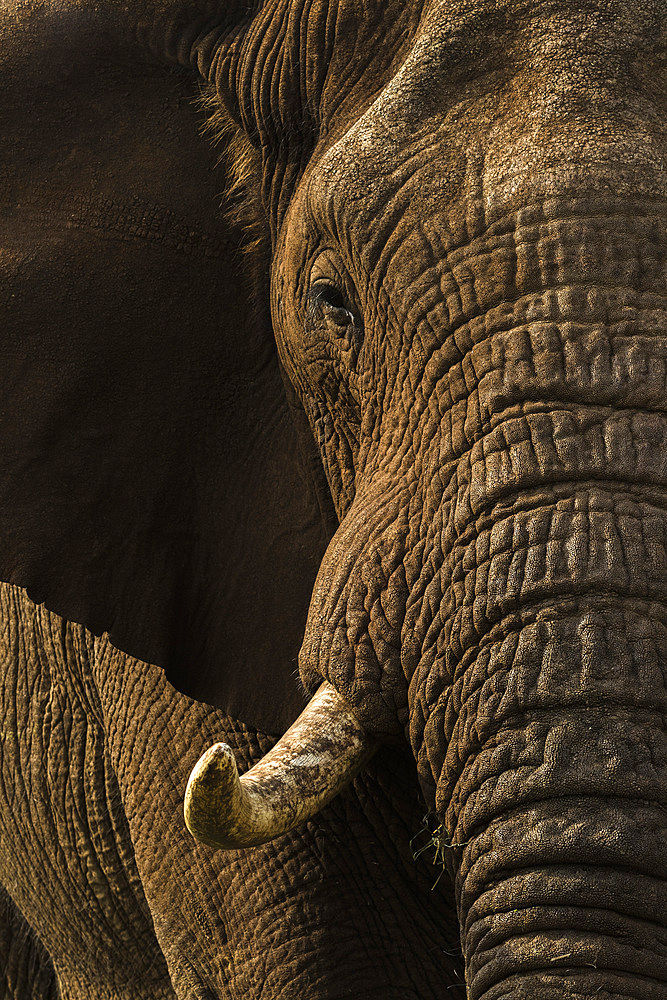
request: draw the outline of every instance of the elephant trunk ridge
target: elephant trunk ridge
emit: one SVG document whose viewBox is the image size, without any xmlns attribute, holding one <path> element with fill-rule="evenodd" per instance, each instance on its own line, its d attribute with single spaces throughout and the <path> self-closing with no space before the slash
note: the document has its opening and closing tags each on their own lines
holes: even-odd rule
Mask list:
<svg viewBox="0 0 667 1000">
<path fill-rule="evenodd" d="M 204 753 L 193 769 L 186 790 L 184 808 L 186 825 L 196 839 L 214 848 L 242 848 L 263 844 L 305 822 L 327 804 L 359 771 L 376 750 L 377 743 L 368 736 L 344 700 L 328 683 L 323 683 L 292 726 L 265 757 L 240 778 L 231 748 L 221 743 L 215 744 Z"/>
<path fill-rule="evenodd" d="M 462 944 L 466 962 L 470 1000 L 499 1000 L 507 997 L 546 1000 L 603 996 L 618 1000 L 663 998 L 667 975 L 664 884 L 663 817 L 658 806 L 634 800 L 575 797 L 535 802 L 498 818 L 460 850 L 456 879 L 462 923 Z M 469 900 L 476 887 L 476 899 Z"/>
<path fill-rule="evenodd" d="M 439 777 L 435 803 L 447 835 L 447 865 L 455 880 L 470 1000 L 497 1000 L 508 997 L 545 1000 L 567 997 L 662 998 L 667 974 L 665 827 L 667 734 L 661 721 L 664 716 L 663 658 L 655 623 L 637 607 L 633 613 L 625 601 L 607 598 L 602 606 L 571 607 L 569 613 L 549 614 L 480 652 L 461 675 L 454 697 L 462 703 Z"/>
</svg>

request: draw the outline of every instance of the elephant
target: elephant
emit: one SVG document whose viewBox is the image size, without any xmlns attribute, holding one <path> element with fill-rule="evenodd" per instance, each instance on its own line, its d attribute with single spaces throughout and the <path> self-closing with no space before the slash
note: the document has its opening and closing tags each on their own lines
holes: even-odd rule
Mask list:
<svg viewBox="0 0 667 1000">
<path fill-rule="evenodd" d="M 290 1000 L 432 1000 L 664 1000 L 667 995 L 666 546 L 667 418 L 667 0 L 36 0 L 3 0 L 0 42 L 2 339 L 0 857 L 0 952 L 6 1000 Z"/>
</svg>

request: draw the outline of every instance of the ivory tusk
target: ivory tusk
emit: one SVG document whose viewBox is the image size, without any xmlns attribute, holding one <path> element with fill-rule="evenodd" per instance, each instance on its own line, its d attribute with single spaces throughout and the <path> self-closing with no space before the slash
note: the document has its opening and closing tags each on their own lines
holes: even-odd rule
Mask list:
<svg viewBox="0 0 667 1000">
<path fill-rule="evenodd" d="M 202 755 L 191 773 L 185 795 L 184 809 L 186 826 L 197 840 L 215 848 L 238 848 L 259 845 L 291 830 L 314 815 L 347 785 L 378 748 L 378 741 L 368 736 L 346 702 L 329 683 L 324 682 L 296 721 L 268 754 L 240 778 L 231 748 L 223 743 L 215 744 Z"/>
</svg>

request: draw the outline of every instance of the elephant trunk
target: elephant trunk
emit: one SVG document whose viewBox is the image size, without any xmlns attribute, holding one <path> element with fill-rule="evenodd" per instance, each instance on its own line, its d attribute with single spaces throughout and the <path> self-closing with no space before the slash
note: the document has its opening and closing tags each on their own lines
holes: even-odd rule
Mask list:
<svg viewBox="0 0 667 1000">
<path fill-rule="evenodd" d="M 660 487 L 638 486 L 639 473 L 628 456 L 628 482 L 562 482 L 490 503 L 474 532 L 462 533 L 452 551 L 451 591 L 454 610 L 448 617 L 447 635 L 422 644 L 423 656 L 412 683 L 411 733 L 426 784 L 432 786 L 448 866 L 455 880 L 470 1000 L 499 1000 L 508 997 L 551 1000 L 567 997 L 664 998 L 667 981 L 667 755 L 666 708 L 667 626 L 664 615 L 665 519 Z M 662 476 L 662 448 L 648 462 L 650 436 L 643 437 L 641 417 L 634 417 L 635 463 L 643 452 L 648 476 Z"/>
<path fill-rule="evenodd" d="M 430 453 L 422 458 L 430 503 L 419 580 L 408 580 L 401 662 L 408 682 L 410 739 L 441 827 L 438 836 L 455 882 L 470 1000 L 665 997 L 667 988 L 667 731 L 667 621 L 665 610 L 667 514 L 667 417 L 665 406 L 664 260 L 651 264 L 659 241 L 640 242 L 634 221 L 615 233 L 607 220 L 599 232 L 583 217 L 577 225 L 554 225 L 554 244 L 534 254 L 543 264 L 558 256 L 566 286 L 534 294 L 526 287 L 512 317 L 487 308 L 479 328 L 470 327 L 469 362 L 461 389 L 464 416 L 451 434 L 434 413 Z M 430 401 L 438 391 L 429 385 L 423 394 Z M 452 395 L 451 365 L 445 386 Z"/>
<path fill-rule="evenodd" d="M 442 823 L 440 835 L 446 862 L 455 882 L 470 1000 L 499 1000 L 508 996 L 533 1000 L 561 1000 L 565 997 L 663 998 L 667 982 L 667 751 L 665 680 L 667 636 L 660 603 L 651 597 L 651 560 L 637 558 L 637 549 L 625 559 L 625 577 L 615 565 L 616 589 L 574 587 L 575 592 L 514 609 L 468 647 L 425 727 L 422 758 L 435 789 L 435 809 Z M 623 543 L 624 523 L 617 518 L 614 535 L 593 530 L 586 538 L 587 557 L 611 537 Z M 548 547 L 556 566 L 574 537 L 552 531 Z"/>
<path fill-rule="evenodd" d="M 470 1000 L 524 1000 L 570 1000 L 603 996 L 621 1000 L 663 1000 L 667 978 L 667 904 L 665 890 L 665 817 L 660 807 L 628 797 L 605 798 L 570 795 L 518 807 L 493 820 L 460 850 L 456 879 L 462 925 L 462 942 Z"/>
<path fill-rule="evenodd" d="M 591 642 L 602 617 L 600 611 L 522 630 L 510 650 L 499 647 L 472 668 L 480 684 L 470 684 L 437 790 L 437 808 L 442 819 L 443 854 L 455 881 L 470 1000 L 499 1000 L 507 997 L 546 1000 L 600 996 L 652 1000 L 664 997 L 667 980 L 667 745 L 657 689 L 646 684 L 656 664 L 650 653 L 634 675 L 621 647 L 651 647 L 661 636 L 650 637 L 648 622 L 619 615 L 616 648 Z M 537 660 L 535 642 L 542 638 L 541 668 L 537 674 L 528 669 L 523 683 L 515 671 L 524 656 Z M 591 681 L 605 671 L 615 678 L 616 699 L 610 684 L 607 701 L 593 691 Z M 563 707 L 545 693 L 548 682 L 559 677 Z M 634 681 L 634 698 L 622 691 L 624 667 L 628 683 Z M 561 669 L 570 657 L 570 681 L 565 680 Z M 575 682 L 572 661 L 581 667 Z"/>
</svg>

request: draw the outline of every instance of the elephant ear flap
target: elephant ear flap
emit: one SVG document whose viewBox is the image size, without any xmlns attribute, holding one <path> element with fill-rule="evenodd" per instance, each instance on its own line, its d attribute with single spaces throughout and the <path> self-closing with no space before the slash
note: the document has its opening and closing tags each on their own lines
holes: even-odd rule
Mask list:
<svg viewBox="0 0 667 1000">
<path fill-rule="evenodd" d="M 5 308 L 0 339 L 0 580 L 26 589 L 31 600 L 97 634 L 109 633 L 114 645 L 139 659 L 161 665 L 176 688 L 270 734 L 284 731 L 304 705 L 296 664 L 312 585 L 335 520 L 305 417 L 289 398 L 283 384 L 266 303 L 268 262 L 260 240 L 248 245 L 248 227 L 237 218 L 242 195 L 220 200 L 228 182 L 220 153 L 203 133 L 199 82 L 158 66 L 138 69 L 136 81 L 120 74 L 96 90 L 86 62 L 76 87 L 77 65 L 68 63 L 71 101 L 55 127 L 42 78 L 29 123 L 21 122 L 22 142 L 31 144 L 31 164 L 45 164 L 39 190 L 16 174 L 15 189 L 3 222 Z M 56 171 L 45 170 L 56 147 L 70 150 L 65 187 Z"/>
</svg>

